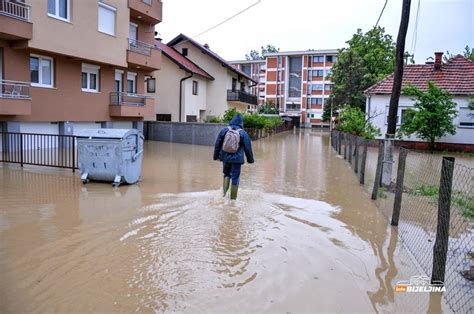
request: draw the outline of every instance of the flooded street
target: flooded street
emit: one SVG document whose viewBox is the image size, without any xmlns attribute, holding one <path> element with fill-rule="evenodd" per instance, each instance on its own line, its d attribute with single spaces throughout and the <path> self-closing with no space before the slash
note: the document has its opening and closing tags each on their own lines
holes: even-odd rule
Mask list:
<svg viewBox="0 0 474 314">
<path fill-rule="evenodd" d="M 331 150 L 328 136 L 319 132 L 282 133 L 253 143 L 256 162 L 243 167 L 238 199 L 234 202 L 221 196 L 221 164 L 212 160 L 212 147 L 147 141 L 141 183 L 113 189 L 109 184 L 90 183 L 83 186 L 78 175 L 66 170 L 0 164 L 0 312 L 120 312 L 187 311 L 191 312 L 256 311 L 289 312 L 308 311 L 369 312 L 402 311 L 433 312 L 448 311 L 438 294 L 394 294 L 394 287 L 397 282 L 420 274 L 385 217 L 372 202 L 345 161 Z"/>
</svg>

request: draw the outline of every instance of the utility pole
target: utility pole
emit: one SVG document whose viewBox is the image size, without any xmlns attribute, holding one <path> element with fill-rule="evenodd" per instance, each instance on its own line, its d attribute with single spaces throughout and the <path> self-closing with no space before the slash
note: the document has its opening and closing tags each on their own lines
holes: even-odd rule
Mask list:
<svg viewBox="0 0 474 314">
<path fill-rule="evenodd" d="M 385 138 L 384 163 L 383 167 L 382 182 L 383 186 L 390 186 L 391 182 L 393 162 L 393 146 L 396 130 L 396 125 L 398 109 L 398 105 L 400 96 L 403 76 L 404 59 L 405 51 L 405 42 L 409 21 L 411 0 L 403 0 L 402 8 L 401 21 L 400 23 L 396 46 L 396 61 L 393 84 L 389 107 L 388 123 Z"/>
</svg>

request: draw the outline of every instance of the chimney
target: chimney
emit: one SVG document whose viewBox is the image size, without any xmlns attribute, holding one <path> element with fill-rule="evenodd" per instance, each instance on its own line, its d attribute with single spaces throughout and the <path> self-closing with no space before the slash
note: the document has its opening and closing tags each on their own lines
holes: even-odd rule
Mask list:
<svg viewBox="0 0 474 314">
<path fill-rule="evenodd" d="M 435 52 L 435 59 L 434 66 L 434 70 L 439 70 L 441 69 L 442 61 L 443 52 Z"/>
<path fill-rule="evenodd" d="M 209 46 L 206 42 L 204 45 L 204 48 L 209 49 L 211 48 Z"/>
</svg>

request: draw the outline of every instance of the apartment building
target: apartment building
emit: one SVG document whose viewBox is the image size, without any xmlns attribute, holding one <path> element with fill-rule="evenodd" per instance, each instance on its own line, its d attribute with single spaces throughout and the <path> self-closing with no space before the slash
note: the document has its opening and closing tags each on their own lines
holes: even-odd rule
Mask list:
<svg viewBox="0 0 474 314">
<path fill-rule="evenodd" d="M 303 127 L 326 126 L 322 121 L 323 109 L 330 94 L 333 86 L 331 79 L 331 70 L 332 66 L 337 60 L 337 49 L 331 49 L 329 50 L 318 50 L 296 51 L 269 53 L 265 55 L 266 62 L 265 97 L 265 102 L 269 103 L 273 103 L 280 108 L 281 115 L 290 117 L 298 124 Z"/>
<path fill-rule="evenodd" d="M 265 91 L 266 69 L 266 62 L 263 58 L 262 60 L 243 60 L 231 61 L 230 63 L 237 67 L 240 70 L 250 76 L 253 80 L 257 82 L 256 84 L 250 85 L 250 90 L 251 94 L 257 96 L 258 101 L 258 105 L 262 105 L 265 100 Z"/>
<path fill-rule="evenodd" d="M 157 120 L 188 122 L 202 122 L 209 118 L 222 116 L 230 108 L 235 108 L 242 113 L 248 110 L 255 111 L 257 104 L 257 97 L 251 94 L 249 87 L 257 83 L 253 78 L 237 68 L 216 53 L 206 44 L 202 45 L 188 36 L 180 34 L 169 42 L 166 47 L 161 42 L 156 42 L 157 48 L 162 48 L 166 58 L 164 70 L 156 71 L 154 75 L 158 81 L 155 100 L 156 116 Z"/>
<path fill-rule="evenodd" d="M 161 52 L 154 45 L 154 26 L 162 20 L 162 0 L 87 0 L 28 0 L 24 1 L 0 0 L 0 131 L 54 134 L 75 134 L 82 129 L 102 127 L 111 128 L 142 128 L 144 117 L 154 116 L 153 99 L 145 97 L 145 89 L 154 90 L 156 81 L 151 74 L 161 67 Z"/>
</svg>

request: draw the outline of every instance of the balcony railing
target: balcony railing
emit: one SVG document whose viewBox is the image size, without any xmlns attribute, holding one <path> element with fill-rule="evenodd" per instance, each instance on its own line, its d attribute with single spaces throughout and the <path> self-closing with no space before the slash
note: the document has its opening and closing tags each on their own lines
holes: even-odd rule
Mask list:
<svg viewBox="0 0 474 314">
<path fill-rule="evenodd" d="M 30 99 L 30 89 L 29 91 L 30 84 L 26 82 L 13 81 L 7 80 L 3 80 L 1 81 L 0 82 L 0 98 L 26 99 Z"/>
<path fill-rule="evenodd" d="M 5 15 L 26 21 L 30 21 L 30 14 L 31 6 L 21 3 L 17 2 L 13 2 L 9 0 L 0 0 L 0 13 L 1 15 Z"/>
<path fill-rule="evenodd" d="M 151 56 L 151 49 L 153 49 L 153 46 L 147 43 L 142 42 L 132 39 L 128 39 L 128 50 L 131 51 L 148 56 Z"/>
<path fill-rule="evenodd" d="M 227 93 L 227 101 L 238 101 L 253 105 L 257 105 L 257 96 L 252 95 L 243 91 L 237 90 L 228 90 Z"/>
<path fill-rule="evenodd" d="M 287 104 L 286 107 L 286 111 L 300 111 L 301 107 L 299 104 Z"/>
<path fill-rule="evenodd" d="M 148 97 L 144 95 L 135 94 L 120 92 L 111 92 L 110 95 L 110 105 L 118 105 L 139 106 L 145 106 L 146 100 Z"/>
</svg>

